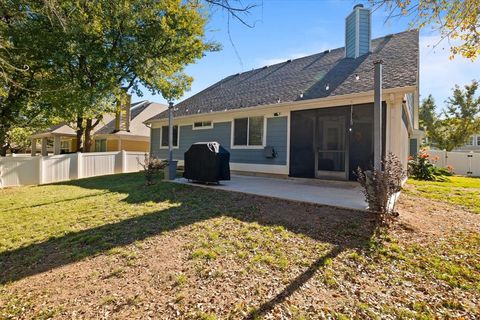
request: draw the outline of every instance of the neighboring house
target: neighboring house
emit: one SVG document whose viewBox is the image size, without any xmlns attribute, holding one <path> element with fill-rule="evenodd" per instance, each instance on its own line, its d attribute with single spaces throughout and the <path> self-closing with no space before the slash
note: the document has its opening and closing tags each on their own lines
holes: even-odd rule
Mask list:
<svg viewBox="0 0 480 320">
<path fill-rule="evenodd" d="M 470 136 L 465 145 L 456 148 L 452 151 L 470 152 L 472 151 L 475 152 L 480 152 L 480 134 L 478 134 Z"/>
<path fill-rule="evenodd" d="M 195 142 L 216 141 L 230 151 L 231 170 L 238 171 L 311 178 L 356 179 L 354 172 L 358 167 L 369 168 L 373 162 L 375 142 L 382 146 L 383 155 L 389 152 L 395 153 L 406 167 L 411 141 L 418 131 L 419 37 L 418 31 L 408 31 L 371 40 L 371 13 L 360 5 L 354 7 L 353 11 L 346 19 L 345 47 L 339 48 L 230 76 L 176 105 L 174 113 L 173 150 L 174 159 L 181 161 L 186 150 Z M 145 122 L 151 126 L 151 153 L 162 159 L 168 158 L 168 112 L 164 112 Z M 374 124 L 374 61 L 383 60 L 383 75 L 382 116 Z M 374 142 L 374 132 L 381 133 L 382 141 Z"/>
<path fill-rule="evenodd" d="M 167 106 L 160 104 L 147 101 L 142 101 L 124 106 L 121 111 L 114 115 L 105 115 L 100 123 L 94 130 L 92 134 L 93 140 L 91 151 L 100 152 L 125 150 L 126 151 L 134 151 L 149 152 L 149 135 L 150 129 L 143 123 L 148 119 L 166 110 Z M 64 123 L 51 128 L 45 132 L 35 134 L 30 137 L 32 140 L 32 155 L 36 155 L 38 147 L 37 141 L 40 140 L 40 146 L 41 154 L 45 155 L 51 152 L 56 154 L 76 152 L 76 133 L 74 129 Z"/>
</svg>

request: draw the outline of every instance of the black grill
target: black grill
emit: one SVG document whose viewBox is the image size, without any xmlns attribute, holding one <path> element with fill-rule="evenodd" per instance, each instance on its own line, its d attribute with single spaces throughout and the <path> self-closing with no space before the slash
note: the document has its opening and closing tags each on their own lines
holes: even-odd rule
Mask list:
<svg viewBox="0 0 480 320">
<path fill-rule="evenodd" d="M 222 180 L 230 180 L 230 170 L 229 166 L 230 154 L 226 149 L 216 142 L 200 142 L 192 145 L 184 154 L 184 172 L 183 177 L 190 180 L 207 183 L 217 183 Z"/>
</svg>

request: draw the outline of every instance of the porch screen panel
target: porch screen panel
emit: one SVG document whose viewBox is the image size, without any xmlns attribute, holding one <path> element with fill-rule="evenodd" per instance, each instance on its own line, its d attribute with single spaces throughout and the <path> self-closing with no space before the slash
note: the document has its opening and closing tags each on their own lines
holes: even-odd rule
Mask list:
<svg viewBox="0 0 480 320">
<path fill-rule="evenodd" d="M 364 170 L 373 168 L 373 156 L 374 152 L 373 137 L 373 104 L 369 104 L 365 105 L 358 105 L 353 107 L 349 147 L 349 166 L 350 170 L 349 175 L 349 180 L 355 180 L 357 177 L 355 172 L 359 167 Z"/>
<path fill-rule="evenodd" d="M 306 110 L 304 111 L 295 111 L 291 113 L 290 153 L 290 176 L 296 177 L 313 178 L 315 177 L 315 166 L 314 143 L 314 138 L 315 132 L 314 128 L 316 114 L 316 110 Z"/>
</svg>

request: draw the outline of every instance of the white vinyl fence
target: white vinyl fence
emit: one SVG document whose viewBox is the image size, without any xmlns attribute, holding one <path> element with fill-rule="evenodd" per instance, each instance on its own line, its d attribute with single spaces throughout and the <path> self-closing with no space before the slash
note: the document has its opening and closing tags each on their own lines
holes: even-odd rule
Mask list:
<svg viewBox="0 0 480 320">
<path fill-rule="evenodd" d="M 0 188 L 5 187 L 44 184 L 75 179 L 119 173 L 134 172 L 142 169 L 140 163 L 144 163 L 145 153 L 141 152 L 132 152 L 120 151 L 118 152 L 82 153 L 34 157 L 20 156 L 0 157 Z"/>
<path fill-rule="evenodd" d="M 441 150 L 430 150 L 428 152 L 431 158 L 434 157 L 438 157 L 437 165 L 440 166 L 445 167 L 449 165 L 453 167 L 454 174 L 469 176 L 480 177 L 480 153 L 466 152 L 448 152 Z"/>
</svg>

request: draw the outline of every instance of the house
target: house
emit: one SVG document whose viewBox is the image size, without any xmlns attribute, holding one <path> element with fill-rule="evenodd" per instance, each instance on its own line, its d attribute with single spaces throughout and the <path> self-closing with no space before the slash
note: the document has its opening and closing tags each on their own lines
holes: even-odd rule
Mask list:
<svg viewBox="0 0 480 320">
<path fill-rule="evenodd" d="M 100 152 L 113 151 L 132 151 L 149 152 L 150 129 L 143 123 L 148 119 L 166 110 L 167 106 L 160 104 L 147 101 L 142 101 L 124 106 L 121 111 L 114 115 L 105 115 L 100 123 L 94 130 L 92 135 L 93 139 L 92 148 L 90 151 Z M 41 140 L 41 155 L 47 155 L 50 150 L 55 154 L 76 152 L 76 132 L 73 128 L 66 124 L 60 124 L 50 128 L 48 131 L 34 134 L 30 137 L 32 140 L 32 149 L 31 154 L 36 156 L 37 150 L 37 140 Z"/>
<path fill-rule="evenodd" d="M 476 134 L 469 137 L 467 141 L 463 146 L 455 148 L 453 151 L 466 152 L 479 152 L 480 154 L 480 133 L 478 134 Z"/>
<path fill-rule="evenodd" d="M 345 47 L 335 49 L 238 74 L 231 75 L 176 105 L 174 109 L 173 150 L 174 159 L 182 161 L 184 152 L 195 142 L 216 141 L 230 151 L 231 170 L 235 171 L 308 178 L 323 178 L 345 180 L 356 180 L 354 172 L 357 167 L 368 168 L 373 164 L 374 158 L 379 159 L 388 152 L 395 153 L 406 167 L 410 146 L 415 148 L 418 131 L 419 67 L 419 35 L 417 31 L 408 31 L 371 40 L 371 15 L 369 10 L 358 4 L 345 20 Z M 151 127 L 151 153 L 162 159 L 168 158 L 168 112 L 166 111 L 146 121 Z M 378 111 L 374 110 L 374 84 L 382 89 L 377 101 Z M 379 62 L 378 74 L 384 74 L 374 82 L 374 62 Z"/>
</svg>

